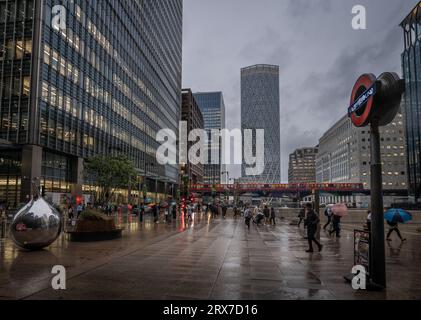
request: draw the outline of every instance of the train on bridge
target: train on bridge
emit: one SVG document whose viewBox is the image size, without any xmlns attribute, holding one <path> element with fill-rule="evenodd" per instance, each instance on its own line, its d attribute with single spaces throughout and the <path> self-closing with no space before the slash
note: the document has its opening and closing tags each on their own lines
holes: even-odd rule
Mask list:
<svg viewBox="0 0 421 320">
<path fill-rule="evenodd" d="M 329 193 L 330 192 L 336 193 L 340 192 L 351 193 L 366 193 L 370 190 L 365 190 L 363 184 L 357 183 L 314 183 L 292 184 L 269 184 L 247 183 L 245 184 L 194 184 L 190 186 L 190 191 L 194 193 L 263 193 L 311 193 L 316 191 Z"/>
</svg>

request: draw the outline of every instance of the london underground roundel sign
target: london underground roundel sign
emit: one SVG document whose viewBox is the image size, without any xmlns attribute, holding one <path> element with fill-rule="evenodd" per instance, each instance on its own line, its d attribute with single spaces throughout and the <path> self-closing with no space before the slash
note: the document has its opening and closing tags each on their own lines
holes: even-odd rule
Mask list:
<svg viewBox="0 0 421 320">
<path fill-rule="evenodd" d="M 399 78 L 398 74 L 391 72 L 385 72 L 377 78 L 372 74 L 364 74 L 358 79 L 353 88 L 350 106 L 348 110 L 348 114 L 351 119 L 353 124 L 357 127 L 363 127 L 370 124 L 378 126 L 386 126 L 394 120 L 399 111 L 403 92 L 404 92 L 405 82 Z"/>
<path fill-rule="evenodd" d="M 361 127 L 366 126 L 369 124 L 375 101 L 376 87 L 376 77 L 372 74 L 363 74 L 357 81 L 352 91 L 350 108 L 348 109 L 348 113 L 353 123 L 357 127 Z"/>
</svg>

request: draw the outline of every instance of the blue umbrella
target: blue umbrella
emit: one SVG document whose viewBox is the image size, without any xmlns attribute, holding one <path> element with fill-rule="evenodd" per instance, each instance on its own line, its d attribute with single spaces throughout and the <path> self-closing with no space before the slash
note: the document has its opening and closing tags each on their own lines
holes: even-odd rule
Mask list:
<svg viewBox="0 0 421 320">
<path fill-rule="evenodd" d="M 386 221 L 393 223 L 405 223 L 412 220 L 412 214 L 402 209 L 398 209 L 392 208 L 394 209 L 389 209 L 385 214 L 384 216 Z"/>
</svg>

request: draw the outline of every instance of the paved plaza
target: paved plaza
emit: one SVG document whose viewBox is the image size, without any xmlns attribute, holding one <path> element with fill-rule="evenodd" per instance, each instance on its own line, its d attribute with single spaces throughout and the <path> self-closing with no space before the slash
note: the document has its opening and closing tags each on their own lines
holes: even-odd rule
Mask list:
<svg viewBox="0 0 421 320">
<path fill-rule="evenodd" d="M 148 220 L 141 227 L 134 218 L 119 219 L 126 230 L 122 239 L 96 243 L 71 243 L 63 236 L 48 249 L 38 252 L 20 252 L 6 237 L 0 242 L 0 299 L 201 299 L 276 299 L 421 299 L 421 234 L 417 230 L 418 226 L 405 226 L 401 228 L 408 241 L 402 245 L 396 238 L 387 247 L 388 290 L 382 292 L 356 292 L 343 280 L 343 276 L 350 273 L 353 263 L 353 229 L 358 226 L 344 225 L 342 239 L 330 239 L 322 231 L 321 240 L 324 245 L 323 253 L 306 254 L 307 245 L 302 228 L 301 232 L 287 220 L 280 221 L 276 227 L 267 226 L 253 227 L 250 232 L 245 228 L 243 220 L 230 218 L 212 220 L 204 216 L 195 218 L 194 223 L 188 224 L 182 221 L 168 225 L 162 223 L 155 225 Z M 57 291 L 51 289 L 51 270 L 54 265 L 64 265 L 67 271 L 67 290 Z"/>
</svg>

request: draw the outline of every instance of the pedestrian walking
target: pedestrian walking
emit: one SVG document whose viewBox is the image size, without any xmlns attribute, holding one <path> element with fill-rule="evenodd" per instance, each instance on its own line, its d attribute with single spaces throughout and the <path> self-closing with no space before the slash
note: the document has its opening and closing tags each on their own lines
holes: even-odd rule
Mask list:
<svg viewBox="0 0 421 320">
<path fill-rule="evenodd" d="M 145 212 L 145 208 L 144 204 L 141 204 L 139 215 L 139 222 L 142 223 L 143 223 L 144 216 Z"/>
<path fill-rule="evenodd" d="M 263 210 L 263 214 L 265 218 L 265 221 L 266 225 L 269 224 L 270 216 L 270 211 L 267 205 L 265 205 Z"/>
<path fill-rule="evenodd" d="M 225 219 L 227 214 L 227 210 L 228 210 L 227 206 L 224 204 L 222 207 L 222 213 L 223 219 Z"/>
<path fill-rule="evenodd" d="M 172 212 L 173 220 L 176 220 L 177 218 L 177 206 L 175 203 L 172 208 Z"/>
<path fill-rule="evenodd" d="M 159 209 L 158 205 L 155 204 L 153 207 L 153 212 L 154 222 L 155 224 L 159 223 Z"/>
<path fill-rule="evenodd" d="M 300 228 L 301 223 L 305 220 L 305 207 L 303 207 L 300 211 L 298 216 L 299 220 L 298 224 L 298 228 Z"/>
<path fill-rule="evenodd" d="M 164 218 L 166 223 L 169 223 L 170 221 L 169 215 L 169 211 L 168 208 L 164 208 Z"/>
<path fill-rule="evenodd" d="M 314 252 L 313 247 L 313 241 L 318 247 L 320 253 L 324 247 L 317 240 L 315 236 L 319 225 L 320 224 L 320 220 L 319 218 L 313 209 L 311 204 L 309 203 L 307 204 L 306 205 L 306 215 L 307 235 L 309 247 L 309 248 L 306 252 L 310 253 Z"/>
<path fill-rule="evenodd" d="M 193 213 L 193 209 L 192 205 L 188 205 L 187 210 L 187 214 L 189 222 L 192 218 Z"/>
<path fill-rule="evenodd" d="M 276 213 L 274 208 L 272 206 L 271 210 L 270 219 L 270 225 L 272 225 L 276 226 Z"/>
<path fill-rule="evenodd" d="M 326 224 L 324 225 L 323 230 L 325 230 L 326 231 L 328 226 L 332 223 L 332 219 L 333 213 L 330 206 L 327 206 L 324 212 L 324 213 L 327 218 L 328 219 Z"/>
<path fill-rule="evenodd" d="M 252 211 L 248 208 L 247 207 L 244 214 L 245 222 L 245 223 L 249 231 L 250 231 L 250 226 L 251 220 L 253 216 Z"/>
<path fill-rule="evenodd" d="M 367 228 L 370 233 L 371 231 L 372 216 L 372 212 L 370 210 L 368 211 L 367 212 L 368 216 L 367 217 Z"/>
<path fill-rule="evenodd" d="M 72 205 L 69 205 L 68 208 L 68 217 L 69 221 L 73 220 L 74 218 L 74 214 Z"/>
<path fill-rule="evenodd" d="M 387 221 L 387 222 L 389 226 L 389 231 L 387 235 L 387 241 L 392 241 L 392 239 L 390 237 L 393 232 L 396 232 L 399 238 L 402 242 L 405 242 L 406 240 L 407 239 L 403 238 L 399 229 L 399 227 L 397 222 L 393 222 Z"/>
<path fill-rule="evenodd" d="M 236 219 L 238 214 L 238 208 L 235 206 L 233 209 L 233 210 L 234 216 L 233 214 L 234 219 Z"/>
<path fill-rule="evenodd" d="M 332 234 L 336 233 L 336 237 L 339 238 L 341 237 L 340 233 L 341 229 L 341 223 L 340 225 L 341 220 L 341 217 L 337 215 L 333 215 L 332 222 L 333 228 L 329 233 L 330 236 L 332 236 Z"/>
<path fill-rule="evenodd" d="M 78 204 L 77 207 L 77 211 L 76 209 L 77 213 L 77 218 L 78 220 L 80 216 L 83 211 L 83 207 L 82 204 Z"/>
</svg>

